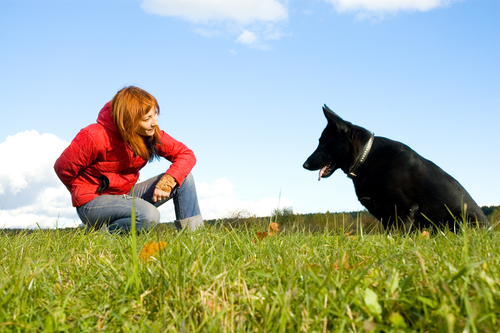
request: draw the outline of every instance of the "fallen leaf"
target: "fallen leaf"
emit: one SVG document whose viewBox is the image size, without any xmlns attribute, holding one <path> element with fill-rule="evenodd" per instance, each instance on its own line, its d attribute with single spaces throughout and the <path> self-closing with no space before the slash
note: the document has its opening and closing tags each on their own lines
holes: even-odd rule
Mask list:
<svg viewBox="0 0 500 333">
<path fill-rule="evenodd" d="M 268 236 L 268 232 L 258 231 L 256 233 L 257 238 L 254 239 L 253 243 L 255 243 L 260 240 L 262 240 Z"/>
<path fill-rule="evenodd" d="M 319 270 L 323 267 L 321 265 L 312 263 L 313 264 L 309 263 L 305 265 L 307 266 L 306 267 L 309 269 L 315 270 Z"/>
<path fill-rule="evenodd" d="M 348 252 L 346 251 L 345 255 L 343 259 L 342 265 L 343 269 L 348 269 L 353 268 L 353 266 L 348 264 L 348 260 L 349 256 Z M 332 267 L 337 270 L 339 270 L 340 267 L 339 260 L 338 258 L 333 264 Z"/>
<path fill-rule="evenodd" d="M 279 229 L 279 224 L 277 223 L 271 222 L 269 228 L 270 232 L 261 231 L 257 231 L 256 234 L 257 238 L 254 239 L 253 242 L 254 243 L 265 238 L 269 236 L 274 236 L 278 233 Z"/>
<path fill-rule="evenodd" d="M 270 223 L 269 232 L 269 236 L 273 236 L 276 235 L 279 230 L 279 224 L 277 223 Z"/>
<path fill-rule="evenodd" d="M 138 257 L 144 261 L 145 261 L 149 260 L 157 255 L 157 253 L 158 253 L 165 248 L 166 248 L 167 244 L 166 242 L 161 241 L 157 243 L 156 244 L 155 240 L 144 245 Z"/>
<path fill-rule="evenodd" d="M 221 311 L 222 309 L 223 308 L 219 305 L 214 305 L 216 304 L 212 301 L 207 299 L 206 304 L 212 312 L 217 311 Z"/>
</svg>

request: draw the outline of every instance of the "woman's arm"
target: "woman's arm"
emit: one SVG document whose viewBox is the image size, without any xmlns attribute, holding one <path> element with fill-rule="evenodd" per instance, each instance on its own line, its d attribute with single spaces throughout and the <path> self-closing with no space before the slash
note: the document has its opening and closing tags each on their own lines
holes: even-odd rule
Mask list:
<svg viewBox="0 0 500 333">
<path fill-rule="evenodd" d="M 74 181 L 79 175 L 81 171 L 89 167 L 98 156 L 98 149 L 92 137 L 89 133 L 87 129 L 82 129 L 73 140 L 56 161 L 54 167 L 56 174 L 65 186 L 71 191 L 71 186 Z"/>
<path fill-rule="evenodd" d="M 189 174 L 196 163 L 196 158 L 192 150 L 179 141 L 175 140 L 162 130 L 160 138 L 162 144 L 157 146 L 158 155 L 163 157 L 172 162 L 171 167 L 165 172 L 172 176 L 180 186 L 188 174 Z"/>
</svg>

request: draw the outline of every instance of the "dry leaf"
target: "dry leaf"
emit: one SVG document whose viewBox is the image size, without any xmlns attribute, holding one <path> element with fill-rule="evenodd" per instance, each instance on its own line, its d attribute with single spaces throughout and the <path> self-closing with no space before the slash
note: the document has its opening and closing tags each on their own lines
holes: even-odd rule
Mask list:
<svg viewBox="0 0 500 333">
<path fill-rule="evenodd" d="M 348 264 L 348 260 L 349 256 L 348 252 L 346 250 L 345 256 L 344 256 L 342 265 L 343 269 L 348 269 L 353 268 L 353 266 Z M 339 261 L 340 260 L 336 260 L 332 266 L 333 268 L 337 270 L 340 268 Z"/>
<path fill-rule="evenodd" d="M 312 263 L 309 263 L 305 265 L 305 267 L 317 273 L 319 273 L 321 271 L 322 267 L 321 265 Z"/>
<path fill-rule="evenodd" d="M 279 224 L 277 223 L 270 223 L 269 229 L 270 231 L 269 232 L 261 231 L 257 231 L 256 234 L 257 238 L 254 239 L 253 242 L 254 243 L 265 238 L 269 236 L 274 236 L 278 233 L 279 229 Z"/>
<path fill-rule="evenodd" d="M 161 241 L 157 243 L 154 241 L 147 243 L 142 249 L 138 257 L 144 261 L 150 260 L 153 257 L 157 258 L 156 257 L 157 253 L 158 253 L 165 248 L 166 248 L 167 244 L 166 242 Z"/>
<path fill-rule="evenodd" d="M 276 235 L 279 230 L 279 224 L 277 223 L 270 223 L 269 232 L 269 236 L 273 236 Z"/>
<path fill-rule="evenodd" d="M 223 310 L 221 309 L 223 308 L 219 305 L 214 305 L 216 304 L 212 301 L 207 299 L 206 304 L 211 311 L 212 309 L 212 312 L 219 311 Z"/>
<path fill-rule="evenodd" d="M 268 232 L 257 231 L 256 234 L 257 238 L 254 239 L 253 243 L 255 243 L 259 240 L 263 240 L 265 238 L 269 235 Z"/>
</svg>

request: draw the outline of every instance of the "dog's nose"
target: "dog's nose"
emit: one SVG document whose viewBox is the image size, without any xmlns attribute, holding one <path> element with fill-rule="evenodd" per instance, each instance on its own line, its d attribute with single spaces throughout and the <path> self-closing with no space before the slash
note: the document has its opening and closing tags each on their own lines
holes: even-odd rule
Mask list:
<svg viewBox="0 0 500 333">
<path fill-rule="evenodd" d="M 308 170 L 309 170 L 309 164 L 307 160 L 305 163 L 304 161 L 303 168 L 304 168 Z"/>
</svg>

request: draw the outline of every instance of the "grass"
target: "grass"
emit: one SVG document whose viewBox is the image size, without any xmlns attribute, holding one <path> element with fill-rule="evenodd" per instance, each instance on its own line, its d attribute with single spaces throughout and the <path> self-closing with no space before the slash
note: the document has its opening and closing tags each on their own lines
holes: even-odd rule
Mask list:
<svg viewBox="0 0 500 333">
<path fill-rule="evenodd" d="M 481 229 L 466 229 L 457 234 L 437 233 L 428 237 L 420 234 L 360 233 L 346 236 L 339 230 L 314 233 L 290 229 L 254 243 L 255 234 L 262 226 L 231 228 L 220 226 L 193 232 L 178 233 L 169 229 L 140 234 L 136 237 L 94 233 L 86 234 L 80 230 L 40 230 L 29 233 L 5 234 L 0 237 L 0 332 L 63 331 L 86 332 L 299 332 L 500 332 L 500 233 Z M 144 263 L 136 254 L 149 241 L 163 241 L 168 244 L 154 259 Z"/>
</svg>

